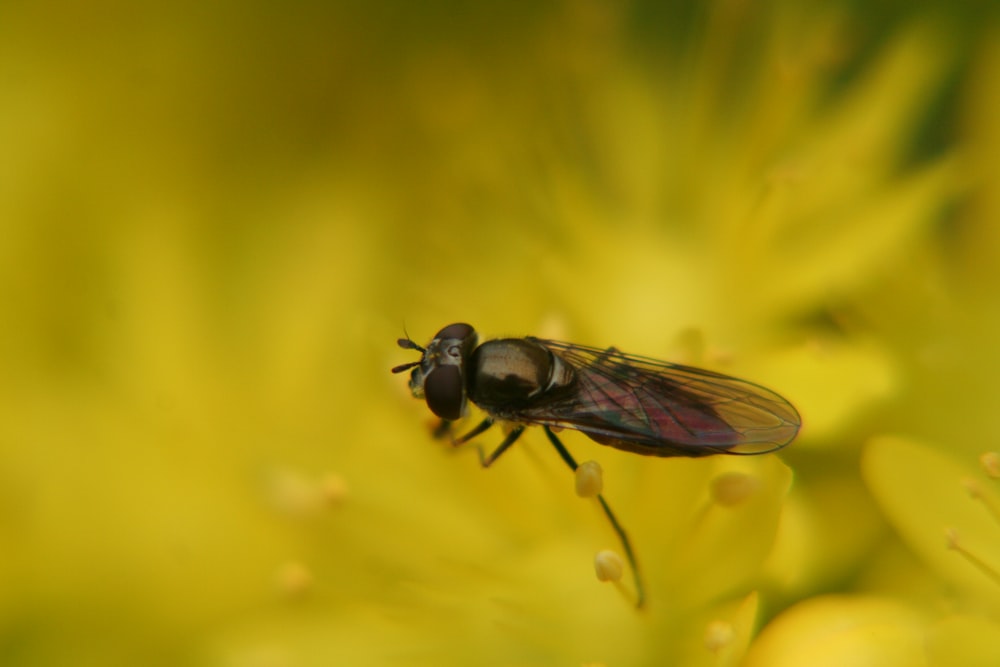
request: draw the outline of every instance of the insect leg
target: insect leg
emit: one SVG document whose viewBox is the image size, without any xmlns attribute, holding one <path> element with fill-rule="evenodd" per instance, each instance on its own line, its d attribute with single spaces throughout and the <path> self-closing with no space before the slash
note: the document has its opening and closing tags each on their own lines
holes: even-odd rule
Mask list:
<svg viewBox="0 0 1000 667">
<path fill-rule="evenodd" d="M 525 430 L 525 426 L 518 426 L 509 432 L 499 446 L 488 456 L 483 453 L 482 446 L 478 450 L 482 467 L 487 468 L 505 452 L 520 436 Z"/>
<path fill-rule="evenodd" d="M 618 355 L 622 354 L 619 349 L 613 346 L 611 346 L 604 350 L 601 354 L 596 357 L 595 362 L 603 361 L 612 356 Z"/>
<path fill-rule="evenodd" d="M 452 422 L 448 420 L 442 419 L 438 425 L 432 430 L 432 437 L 437 440 L 441 439 L 450 434 Z"/>
<path fill-rule="evenodd" d="M 598 493 L 597 498 L 604 512 L 621 543 L 627 559 L 633 572 L 637 598 L 636 606 L 641 608 L 645 601 L 644 587 L 642 578 L 629 538 L 606 501 L 602 495 Z M 548 438 L 566 464 L 575 472 L 579 465 L 550 428 L 545 425 L 544 430 Z"/>
<path fill-rule="evenodd" d="M 458 445 L 462 444 L 481 434 L 490 428 L 494 422 L 491 417 L 487 417 L 475 427 L 468 432 L 454 440 L 453 444 Z"/>
<path fill-rule="evenodd" d="M 501 443 L 490 455 L 485 455 L 481 446 L 478 449 L 481 466 L 485 468 L 490 466 L 497 459 L 513 444 L 524 431 L 524 426 L 518 426 L 505 436 L 504 440 Z M 481 434 L 490 428 L 494 423 L 493 417 L 487 417 L 468 432 L 457 438 L 453 439 L 452 446 L 459 446 Z M 446 433 L 447 431 L 444 427 L 445 424 L 451 424 L 443 419 L 442 426 L 438 428 Z"/>
</svg>

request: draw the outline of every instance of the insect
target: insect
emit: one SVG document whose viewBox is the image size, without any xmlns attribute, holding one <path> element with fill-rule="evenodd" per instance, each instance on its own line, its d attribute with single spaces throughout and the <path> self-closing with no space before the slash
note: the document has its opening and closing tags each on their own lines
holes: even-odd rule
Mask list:
<svg viewBox="0 0 1000 667">
<path fill-rule="evenodd" d="M 500 444 L 489 455 L 479 448 L 481 466 L 489 467 L 532 425 L 540 425 L 564 462 L 575 472 L 579 465 L 555 434 L 560 429 L 575 429 L 601 444 L 644 455 L 698 457 L 720 454 L 763 454 L 783 447 L 795 438 L 801 423 L 799 414 L 787 400 L 760 385 L 710 371 L 623 353 L 613 347 L 602 349 L 534 337 L 494 339 L 478 344 L 478 335 L 470 324 L 454 323 L 440 330 L 425 349 L 407 337 L 397 340 L 399 347 L 419 351 L 422 359 L 392 368 L 393 374 L 412 369 L 409 386 L 414 397 L 425 399 L 430 410 L 442 420 L 438 435 L 450 434 L 451 423 L 465 416 L 470 401 L 488 415 L 476 427 L 452 441 L 457 445 L 472 440 L 500 421 L 512 426 Z M 621 543 L 634 575 L 638 607 L 644 605 L 644 586 L 629 538 L 602 495 L 596 496 Z"/>
</svg>

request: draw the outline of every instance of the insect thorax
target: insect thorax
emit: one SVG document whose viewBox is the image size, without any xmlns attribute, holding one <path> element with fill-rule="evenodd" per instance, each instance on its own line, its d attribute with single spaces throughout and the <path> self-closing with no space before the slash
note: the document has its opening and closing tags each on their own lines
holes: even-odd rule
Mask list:
<svg viewBox="0 0 1000 667">
<path fill-rule="evenodd" d="M 514 408 L 527 403 L 543 394 L 570 386 L 575 378 L 573 371 L 565 362 L 540 343 L 524 339 L 499 339 L 485 342 L 477 348 L 470 358 L 467 369 L 469 398 L 479 406 L 488 409 Z"/>
</svg>

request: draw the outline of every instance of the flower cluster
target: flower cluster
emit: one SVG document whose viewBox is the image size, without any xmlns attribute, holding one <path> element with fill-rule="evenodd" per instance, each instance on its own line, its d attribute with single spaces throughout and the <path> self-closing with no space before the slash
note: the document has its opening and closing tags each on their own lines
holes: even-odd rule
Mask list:
<svg viewBox="0 0 1000 667">
<path fill-rule="evenodd" d="M 1000 372 L 1000 120 L 1000 52 L 992 17 L 960 40 L 948 23 L 913 14 L 871 22 L 841 3 L 717 0 L 682 9 L 641 1 L 619 5 L 588 1 L 505 9 L 449 3 L 315 3 L 295 8 L 227 2 L 202 9 L 6 7 L 0 24 L 0 230 L 0 537 L 0 655 L 4 664 L 198 664 L 231 667 L 322 665 L 1000 665 L 1000 498 L 995 381 Z M 582 465 L 575 479 L 541 433 L 527 432 L 490 470 L 481 470 L 474 449 L 499 444 L 499 428 L 460 448 L 435 437 L 431 415 L 390 368 L 415 359 L 392 342 L 404 334 L 422 344 L 435 330 L 462 320 L 487 336 L 538 335 L 696 365 L 761 383 L 788 398 L 804 417 L 799 439 L 776 455 L 662 459 L 617 452 L 570 431 L 559 435 Z M 646 606 L 637 611 L 628 562 L 600 500 L 613 506 L 645 580 Z"/>
</svg>

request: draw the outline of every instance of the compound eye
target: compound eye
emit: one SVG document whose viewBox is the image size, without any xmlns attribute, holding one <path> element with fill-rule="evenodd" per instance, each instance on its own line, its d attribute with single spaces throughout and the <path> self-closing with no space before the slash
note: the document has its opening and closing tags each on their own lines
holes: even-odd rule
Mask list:
<svg viewBox="0 0 1000 667">
<path fill-rule="evenodd" d="M 455 339 L 464 340 L 473 334 L 474 330 L 472 326 L 464 323 L 456 323 L 447 326 L 436 334 L 435 339 Z"/>
<path fill-rule="evenodd" d="M 440 418 L 452 421 L 457 420 L 461 417 L 465 399 L 462 373 L 460 367 L 455 365 L 442 365 L 435 368 L 424 378 L 423 389 L 427 404 L 430 410 Z"/>
</svg>

